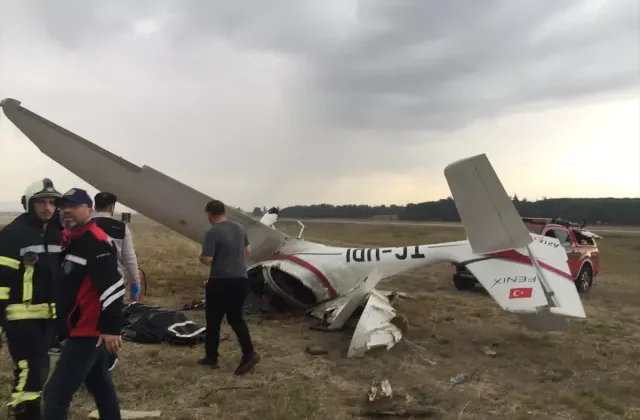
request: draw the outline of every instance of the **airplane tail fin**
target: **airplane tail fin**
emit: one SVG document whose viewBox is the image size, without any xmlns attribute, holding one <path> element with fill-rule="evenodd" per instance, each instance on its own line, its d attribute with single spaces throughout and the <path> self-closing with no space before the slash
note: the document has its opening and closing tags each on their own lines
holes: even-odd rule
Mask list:
<svg viewBox="0 0 640 420">
<path fill-rule="evenodd" d="M 445 168 L 444 173 L 455 201 L 456 206 L 471 246 L 474 253 L 479 254 L 517 248 L 526 247 L 532 240 L 530 234 L 485 154 L 482 154 L 451 163 Z"/>
<path fill-rule="evenodd" d="M 561 323 L 566 323 L 565 317 L 587 318 L 568 266 L 566 253 L 557 239 L 544 237 L 529 232 L 504 188 L 485 153 L 455 162 L 447 166 L 444 171 L 473 252 L 477 257 L 465 262 L 466 267 L 491 295 L 503 309 L 522 315 L 526 324 L 535 329 L 558 329 Z"/>
</svg>

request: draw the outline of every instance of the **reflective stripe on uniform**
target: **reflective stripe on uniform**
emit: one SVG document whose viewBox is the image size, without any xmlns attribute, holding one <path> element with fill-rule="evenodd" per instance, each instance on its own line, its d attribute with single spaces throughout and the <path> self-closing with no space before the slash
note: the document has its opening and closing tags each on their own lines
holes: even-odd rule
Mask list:
<svg viewBox="0 0 640 420">
<path fill-rule="evenodd" d="M 6 318 L 8 321 L 32 319 L 56 319 L 56 310 L 55 303 L 43 303 L 41 304 L 11 304 L 6 307 Z"/>
<path fill-rule="evenodd" d="M 10 296 L 10 287 L 0 287 L 0 301 L 4 300 L 8 300 Z"/>
<path fill-rule="evenodd" d="M 73 255 L 71 254 L 67 254 L 64 259 L 80 265 L 84 265 L 83 266 L 87 264 L 87 260 L 78 256 Z"/>
<path fill-rule="evenodd" d="M 48 252 L 51 253 L 60 253 L 62 250 L 61 246 L 59 245 L 48 245 Z"/>
<path fill-rule="evenodd" d="M 20 261 L 15 259 L 3 256 L 0 256 L 0 266 L 3 266 L 17 270 L 20 268 Z"/>
<path fill-rule="evenodd" d="M 29 372 L 29 365 L 27 360 L 20 360 L 17 365 L 19 371 L 17 383 L 12 393 L 10 402 L 7 404 L 10 406 L 15 406 L 24 402 L 34 400 L 39 398 L 41 393 L 39 392 L 25 392 L 24 389 L 26 385 Z"/>
<path fill-rule="evenodd" d="M 32 300 L 33 294 L 33 282 L 34 266 L 30 265 L 26 265 L 23 276 L 23 302 L 28 302 Z"/>
<path fill-rule="evenodd" d="M 41 392 L 18 392 L 16 393 L 12 393 L 12 398 L 8 405 L 11 406 L 16 406 L 22 403 L 35 400 L 41 397 Z"/>
<path fill-rule="evenodd" d="M 47 245 L 47 248 L 43 245 L 31 245 L 33 246 L 28 246 L 20 249 L 20 256 L 24 256 L 28 252 L 32 252 L 37 254 L 44 253 L 47 251 L 50 253 L 61 253 L 61 245 Z"/>
<path fill-rule="evenodd" d="M 102 303 L 102 310 L 104 310 L 114 301 L 125 294 L 124 281 L 123 277 L 120 280 L 112 285 L 101 295 L 99 299 Z"/>
<path fill-rule="evenodd" d="M 20 249 L 20 256 L 24 256 L 27 252 L 32 252 L 37 254 L 46 252 L 45 251 L 45 249 L 44 245 L 31 245 L 33 246 L 28 246 Z"/>
</svg>

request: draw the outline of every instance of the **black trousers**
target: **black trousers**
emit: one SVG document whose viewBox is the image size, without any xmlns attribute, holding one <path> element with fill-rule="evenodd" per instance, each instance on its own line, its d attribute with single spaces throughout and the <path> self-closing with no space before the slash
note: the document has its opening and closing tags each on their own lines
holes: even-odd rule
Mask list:
<svg viewBox="0 0 640 420">
<path fill-rule="evenodd" d="M 218 353 L 221 323 L 225 315 L 237 338 L 241 347 L 243 355 L 243 361 L 249 360 L 254 351 L 250 334 L 247 324 L 243 316 L 243 306 L 249 291 L 248 278 L 210 278 L 207 283 L 206 290 L 206 335 L 205 348 L 206 356 L 214 361 L 218 361 Z"/>
<path fill-rule="evenodd" d="M 92 394 L 101 420 L 121 420 L 119 404 L 108 364 L 109 357 L 104 344 L 96 347 L 98 338 L 70 337 L 62 345 L 59 358 L 52 374 L 45 386 L 43 395 L 44 409 L 43 420 L 67 420 L 69 408 L 74 394 L 84 382 L 87 391 Z"/>
<path fill-rule="evenodd" d="M 41 393 L 48 376 L 50 365 L 48 350 L 55 330 L 54 320 L 34 319 L 36 320 L 19 320 L 5 321 L 3 326 L 7 337 L 9 351 L 15 365 L 13 387 L 9 408 L 14 414 L 16 420 L 41 420 Z"/>
</svg>

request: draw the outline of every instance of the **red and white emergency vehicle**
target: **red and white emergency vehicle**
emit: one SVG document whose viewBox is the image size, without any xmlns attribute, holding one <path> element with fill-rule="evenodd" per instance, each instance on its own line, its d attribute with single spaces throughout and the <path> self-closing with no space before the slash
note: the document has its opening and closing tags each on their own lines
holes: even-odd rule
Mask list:
<svg viewBox="0 0 640 420">
<path fill-rule="evenodd" d="M 584 229 L 586 222 L 580 224 L 558 218 L 540 218 L 522 217 L 524 222 L 530 232 L 549 237 L 557 238 L 565 249 L 568 257 L 568 264 L 578 292 L 585 293 L 590 289 L 599 271 L 599 259 L 600 253 L 595 239 L 602 239 L 599 235 Z M 467 290 L 480 285 L 472 274 L 462 265 L 453 263 L 455 269 L 453 280 L 455 287 L 459 290 Z"/>
</svg>

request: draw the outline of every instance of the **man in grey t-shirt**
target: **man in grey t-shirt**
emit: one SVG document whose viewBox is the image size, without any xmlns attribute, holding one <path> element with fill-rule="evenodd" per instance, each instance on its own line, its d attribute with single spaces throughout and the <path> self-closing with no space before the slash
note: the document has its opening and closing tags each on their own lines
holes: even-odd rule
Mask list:
<svg viewBox="0 0 640 420">
<path fill-rule="evenodd" d="M 199 360 L 200 365 L 209 365 L 214 368 L 218 368 L 218 352 L 221 322 L 225 314 L 229 323 L 237 337 L 241 347 L 243 355 L 240 363 L 234 373 L 239 375 L 249 372 L 259 360 L 259 356 L 254 350 L 247 324 L 243 317 L 243 305 L 249 291 L 246 259 L 250 251 L 250 245 L 244 227 L 240 224 L 226 218 L 225 205 L 217 200 L 211 200 L 204 208 L 212 227 L 206 232 L 199 261 L 211 267 L 206 289 L 206 324 L 205 357 Z"/>
</svg>

